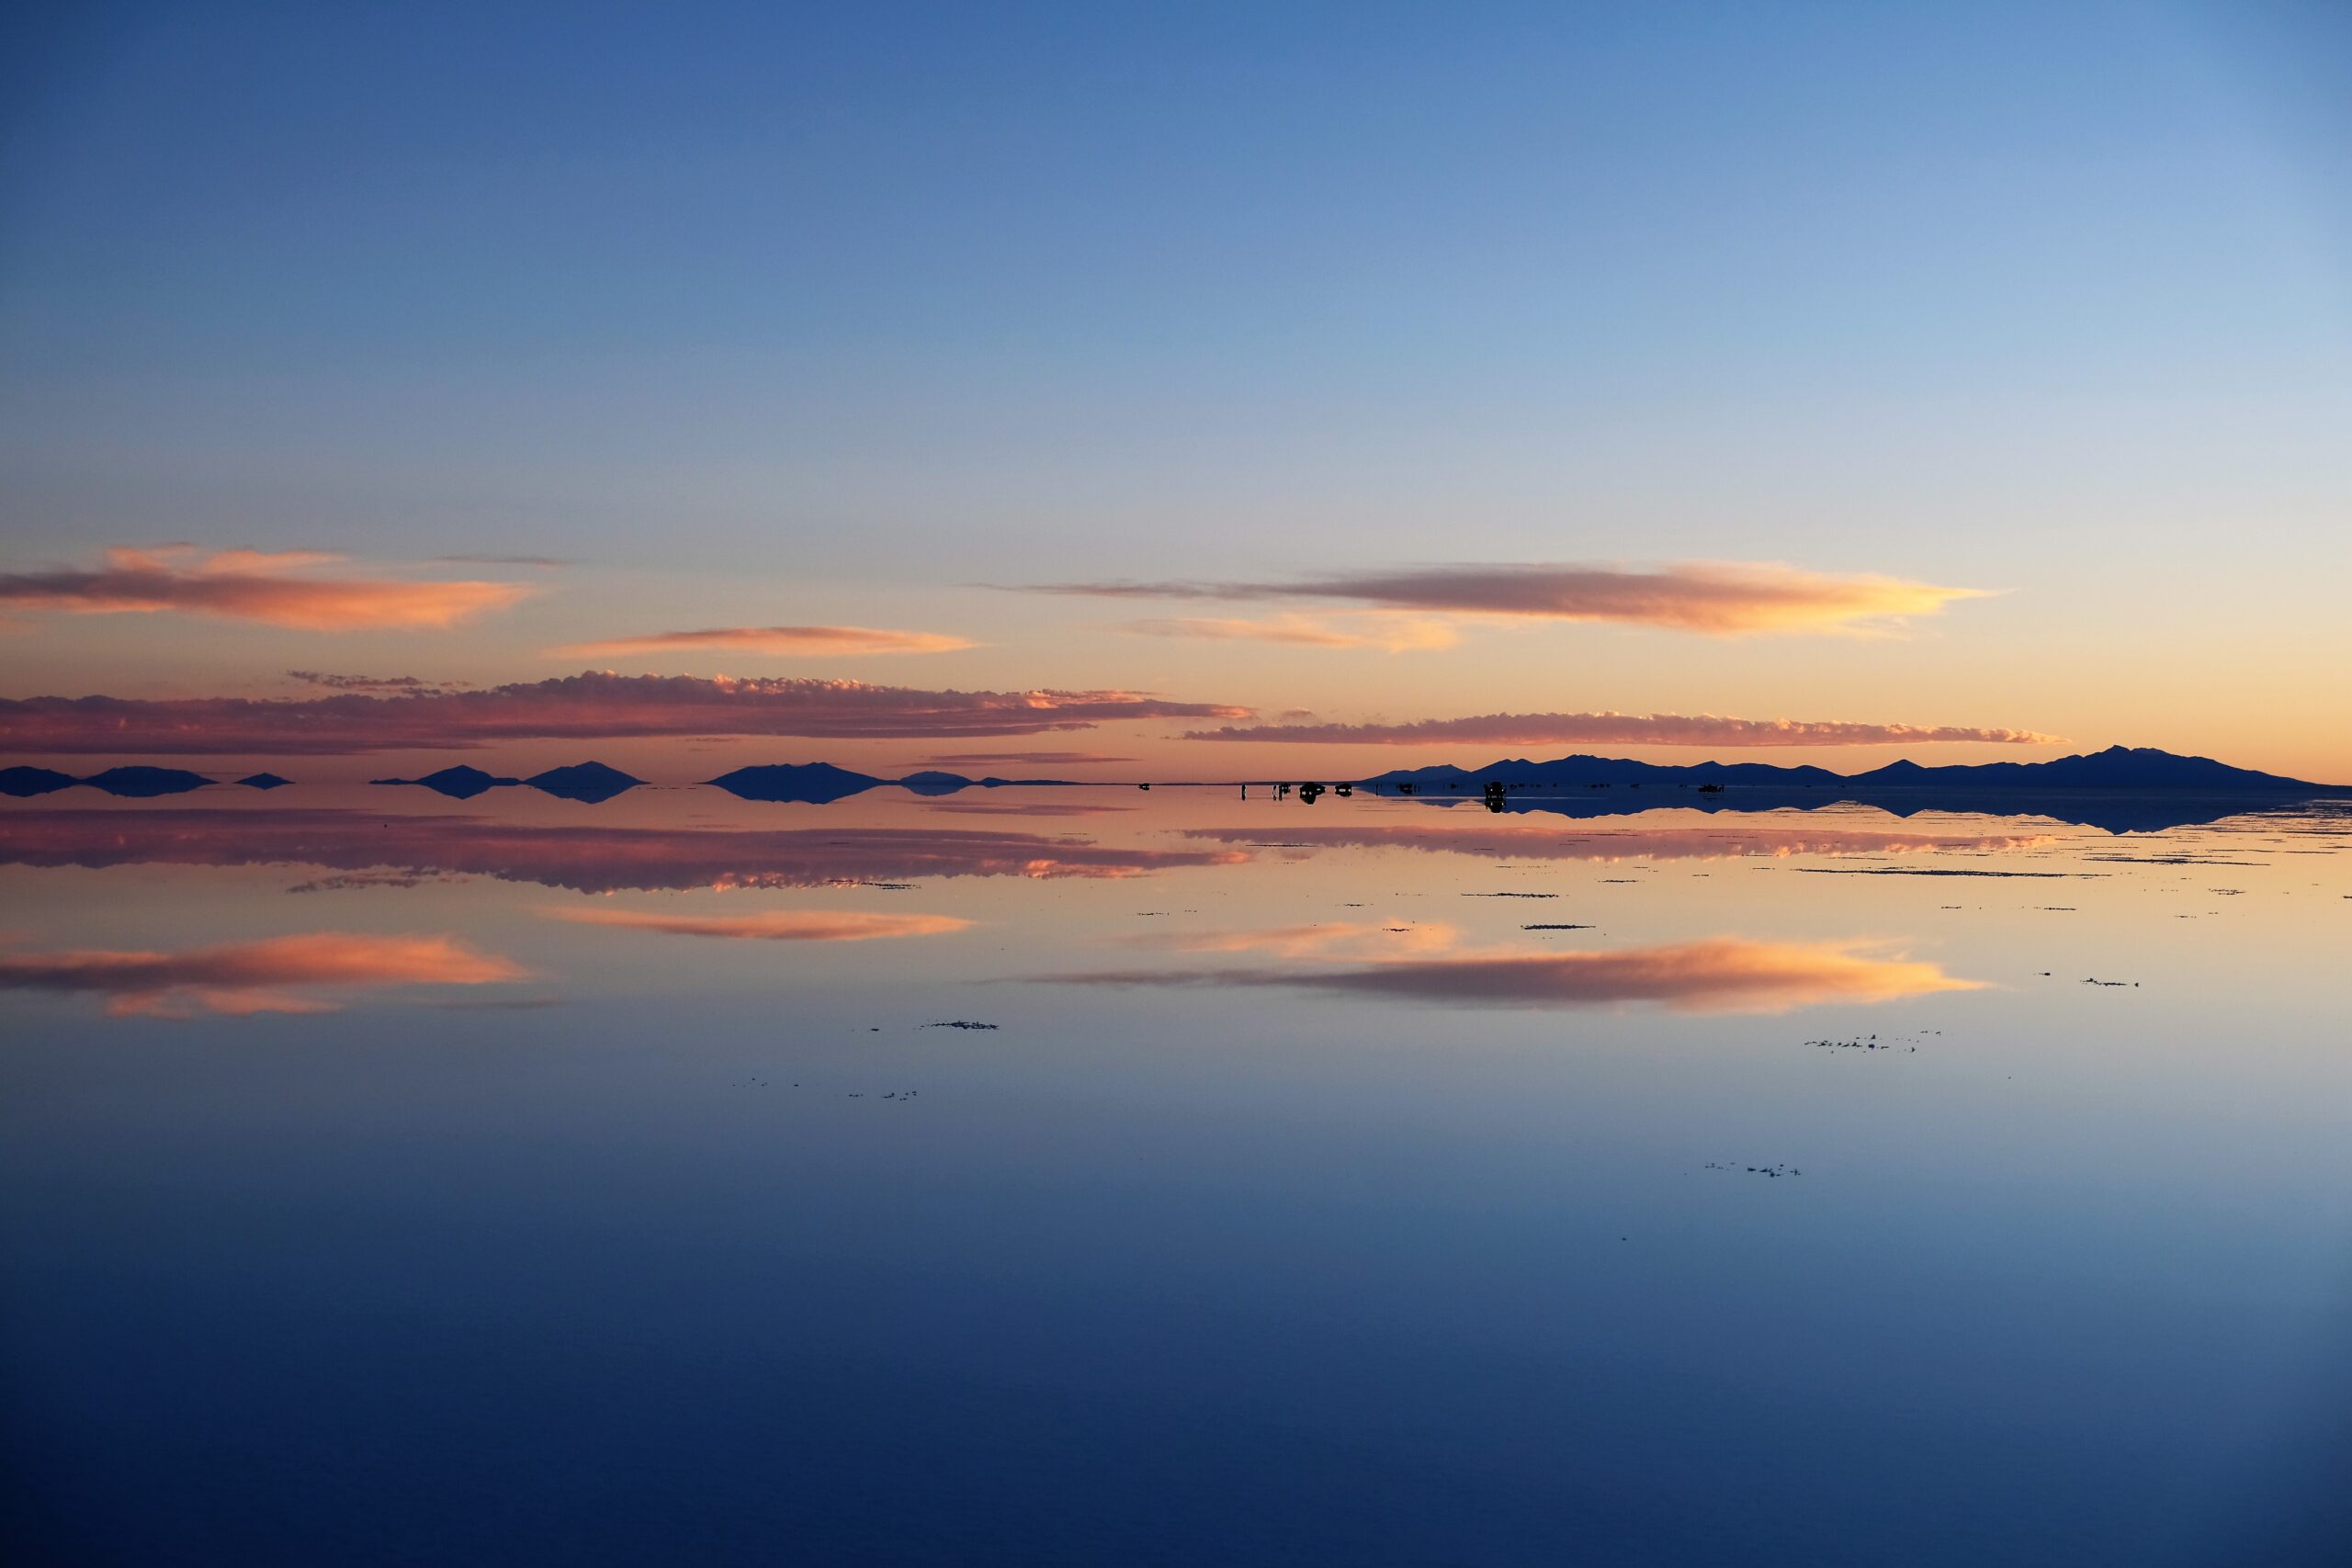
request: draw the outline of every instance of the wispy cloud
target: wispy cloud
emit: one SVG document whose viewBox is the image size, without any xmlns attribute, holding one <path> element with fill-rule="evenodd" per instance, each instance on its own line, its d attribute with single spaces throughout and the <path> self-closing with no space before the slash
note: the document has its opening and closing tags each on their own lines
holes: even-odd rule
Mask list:
<svg viewBox="0 0 2352 1568">
<path fill-rule="evenodd" d="M 1228 705 L 1179 702 L 1125 691 L 938 692 L 819 679 L 639 676 L 591 671 L 573 676 L 473 691 L 385 695 L 354 693 L 288 701 L 237 698 L 145 700 L 97 696 L 0 699 L 0 750 L 57 754 L 340 754 L 405 749 L 459 750 L 525 739 L 729 736 L 937 739 L 1045 734 L 1135 719 L 1248 717 L 1252 710 Z"/>
<path fill-rule="evenodd" d="M 443 629 L 481 613 L 511 606 L 535 591 L 526 584 L 475 581 L 420 581 L 374 576 L 316 575 L 343 558 L 320 552 L 198 551 L 183 545 L 143 549 L 111 549 L 101 570 L 0 573 L 0 605 L 84 614 L 183 612 L 305 630 Z"/>
<path fill-rule="evenodd" d="M 662 654 L 693 649 L 729 649 L 805 658 L 953 651 L 978 646 L 964 637 L 941 634 L 841 626 L 777 626 L 666 632 L 585 643 L 551 650 L 557 655 L 569 657 L 616 658 Z"/>
<path fill-rule="evenodd" d="M 1133 757 L 1077 750 L 1029 750 L 958 752 L 935 755 L 929 760 L 932 764 L 950 768 L 962 765 L 1012 764 L 1029 765 L 1072 765 L 1094 763 L 1122 763 L 1135 761 Z"/>
<path fill-rule="evenodd" d="M 245 942 L 162 952 L 78 949 L 39 953 L 0 953 L 0 988 L 90 994 L 104 997 L 108 1014 L 186 1017 L 200 1011 L 234 1016 L 268 1012 L 335 1011 L 352 994 L 386 987 L 482 985 L 527 977 L 521 966 L 446 935 L 398 936 L 320 932 Z"/>
<path fill-rule="evenodd" d="M 2055 743 L 2060 738 L 2023 729 L 1993 728 L 1724 717 L 1715 716 L 1631 715 L 1602 713 L 1503 714 L 1395 723 L 1255 725 L 1185 732 L 1188 739 L 1311 744 L 1422 745 L 1458 743 L 1501 744 L 1585 744 L 1734 747 L 1810 747 L 1954 742 L 2035 745 Z"/>
<path fill-rule="evenodd" d="M 1223 640 L 1251 640 L 1291 645 L 1330 648 L 1372 648 L 1392 652 L 1448 648 L 1459 641 L 1458 630 L 1449 623 L 1432 618 L 1378 615 L 1334 618 L 1286 614 L 1263 619 L 1196 617 L 1145 618 L 1118 624 L 1121 630 L 1149 636 Z"/>
<path fill-rule="evenodd" d="M 1687 562 L 1644 570 L 1593 563 L 1441 564 L 1271 581 L 1109 581 L 1034 585 L 1035 591 L 1113 598 L 1229 601 L 1338 600 L 1396 610 L 1475 615 L 1615 622 L 1717 635 L 1761 632 L 1855 630 L 1936 613 L 1950 602 L 1981 595 L 1981 592 L 1876 575 L 1818 573 L 1778 563 Z"/>
<path fill-rule="evenodd" d="M 969 929 L 973 922 L 953 916 L 853 912 L 766 911 L 738 915 L 698 916 L 600 908 L 554 907 L 539 911 L 549 918 L 577 923 L 685 936 L 734 940 L 837 942 L 946 934 Z"/>
<path fill-rule="evenodd" d="M 1056 982 L 1121 986 L 1187 986 L 1297 987 L 1444 1004 L 1450 1007 L 1555 1008 L 1648 1002 L 1692 1013 L 1778 1013 L 1806 1006 L 1883 1002 L 1946 991 L 1979 988 L 1979 983 L 1951 976 L 1932 963 L 1872 953 L 1860 943 L 1792 943 L 1722 939 L 1611 951 L 1417 957 L 1350 967 L 1273 969 L 1235 966 L 1133 970 L 1042 976 Z"/>
</svg>

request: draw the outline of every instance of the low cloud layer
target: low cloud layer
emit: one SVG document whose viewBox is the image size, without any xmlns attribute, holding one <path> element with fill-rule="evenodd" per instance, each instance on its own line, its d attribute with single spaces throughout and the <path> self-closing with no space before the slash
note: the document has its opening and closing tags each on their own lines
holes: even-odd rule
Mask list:
<svg viewBox="0 0 2352 1568">
<path fill-rule="evenodd" d="M 182 612 L 306 630 L 443 629 L 484 612 L 509 607 L 534 592 L 526 584 L 477 581 L 415 581 L 373 576 L 320 575 L 320 570 L 341 562 L 339 556 L 315 552 L 199 551 L 174 545 L 147 550 L 110 549 L 101 570 L 0 573 L 0 606 L 84 614 Z"/>
<path fill-rule="evenodd" d="M 666 632 L 581 644 L 552 650 L 560 656 L 594 658 L 658 655 L 695 649 L 739 650 L 802 658 L 953 651 L 977 646 L 967 639 L 949 635 L 841 626 L 780 626 Z"/>
<path fill-rule="evenodd" d="M 0 865 L 107 867 L 147 864 L 313 866 L 355 876 L 334 886 L 413 885 L 417 878 L 482 875 L 589 893 L 706 887 L 812 887 L 850 882 L 965 877 L 1125 879 L 1179 868 L 1238 864 L 1252 857 L 1240 846 L 1165 848 L 1104 844 L 1076 835 L 930 827 L 904 829 L 869 827 L 666 829 L 526 824 L 469 815 L 398 815 L 335 808 L 300 808 L 251 812 L 181 807 L 140 810 L 27 807 L 0 812 Z"/>
<path fill-rule="evenodd" d="M 169 952 L 81 950 L 30 953 L 0 952 L 0 989 L 88 994 L 105 998 L 107 1014 L 187 1018 L 199 1011 L 229 1016 L 334 1011 L 357 992 L 421 986 L 476 986 L 526 978 L 526 971 L 503 957 L 483 953 L 453 937 L 322 932 Z"/>
<path fill-rule="evenodd" d="M 1464 1007 L 1543 1009 L 1647 1002 L 1691 1013 L 1781 1013 L 1804 1006 L 1883 1002 L 1946 991 L 1978 988 L 1978 983 L 1952 977 L 1933 963 L 1871 954 L 1856 944 L 1769 942 L 1723 938 L 1613 951 L 1416 957 L 1349 967 L 1274 969 L 1231 966 L 1124 971 L 1046 976 L 1053 981 L 1102 985 L 1297 987 Z"/>
<path fill-rule="evenodd" d="M 410 749 L 460 750 L 541 739 L 596 739 L 649 737 L 740 736 L 922 739 L 1044 734 L 1134 719 L 1249 717 L 1250 709 L 1226 705 L 1176 702 L 1120 691 L 965 692 L 923 690 L 842 681 L 590 673 L 475 691 L 386 695 L 354 693 L 291 701 L 235 698 L 145 700 L 95 696 L 0 700 L 0 750 L 27 754 L 330 755 Z"/>
<path fill-rule="evenodd" d="M 571 922 L 674 935 L 735 940 L 838 942 L 947 934 L 969 929 L 972 921 L 951 916 L 862 912 L 764 911 L 726 916 L 700 916 L 603 908 L 560 907 L 541 910 L 548 917 Z"/>
<path fill-rule="evenodd" d="M 1283 581 L 1122 581 L 1036 585 L 1042 592 L 1114 598 L 1231 601 L 1334 600 L 1403 611 L 1633 624 L 1715 635 L 1763 632 L 1852 630 L 1935 613 L 1954 600 L 1981 596 L 1981 592 L 1874 575 L 1818 573 L 1774 563 L 1689 562 L 1649 570 L 1573 563 L 1462 564 L 1344 573 Z"/>
<path fill-rule="evenodd" d="M 1776 719 L 1761 720 L 1711 716 L 1632 715 L 1602 713 L 1502 714 L 1394 723 L 1233 726 L 1186 732 L 1186 739 L 1309 744 L 1408 745 L 1463 744 L 1521 745 L 1587 744 L 1716 747 L 1815 747 L 1962 742 L 2028 745 L 2054 744 L 2061 738 L 2013 728 Z"/>
</svg>

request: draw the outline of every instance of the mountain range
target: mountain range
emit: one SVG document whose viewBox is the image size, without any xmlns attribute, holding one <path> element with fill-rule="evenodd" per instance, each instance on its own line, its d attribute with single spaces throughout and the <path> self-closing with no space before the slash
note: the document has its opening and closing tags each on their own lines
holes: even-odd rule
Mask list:
<svg viewBox="0 0 2352 1568">
<path fill-rule="evenodd" d="M 1468 770 L 1445 764 L 1396 770 L 1358 782 L 1364 787 L 1402 793 L 1486 789 L 1491 782 L 1517 791 L 1655 786 L 1731 787 L 1781 791 L 1838 790 L 1855 799 L 1898 790 L 1978 793 L 2084 791 L 2120 793 L 2162 792 L 2225 795 L 2352 795 L 2352 786 L 2319 784 L 2153 749 L 2115 746 L 2101 751 L 2030 763 L 2001 762 L 1930 767 L 1902 760 L 1860 773 L 1843 774 L 1810 764 L 1790 767 L 1757 762 L 1675 765 L 1579 755 L 1543 761 L 1511 759 Z"/>
</svg>

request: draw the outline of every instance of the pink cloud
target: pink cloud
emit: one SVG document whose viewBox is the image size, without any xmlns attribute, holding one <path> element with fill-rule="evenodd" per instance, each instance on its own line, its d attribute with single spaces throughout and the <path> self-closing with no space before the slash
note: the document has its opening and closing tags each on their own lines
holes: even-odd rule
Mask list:
<svg viewBox="0 0 2352 1568">
<path fill-rule="evenodd" d="M 1456 627 L 1442 620 L 1396 615 L 1361 615 L 1338 619 L 1287 614 L 1266 619 L 1192 617 L 1141 619 L 1120 624 L 1122 629 L 1143 635 L 1221 640 L 1252 640 L 1291 645 L 1332 648 L 1373 648 L 1393 652 L 1449 648 L 1460 640 Z"/>
<path fill-rule="evenodd" d="M 443 629 L 481 613 L 511 606 L 533 592 L 529 585 L 480 581 L 414 581 L 379 577 L 329 577 L 311 574 L 343 558 L 327 553 L 229 550 L 203 555 L 184 545 L 147 550 L 110 549 L 100 570 L 0 573 L 0 605 L 84 614 L 184 612 L 306 630 Z"/>
<path fill-rule="evenodd" d="M 803 658 L 949 651 L 969 649 L 977 645 L 963 637 L 941 634 L 835 626 L 779 626 L 667 632 L 580 644 L 553 650 L 560 656 L 599 658 L 672 653 L 683 649 L 730 649 Z"/>
<path fill-rule="evenodd" d="M 550 918 L 578 923 L 670 934 L 719 939 L 833 942 L 947 934 L 970 929 L 970 920 L 949 916 L 865 912 L 764 911 L 726 916 L 700 916 L 589 907 L 560 907 L 540 911 Z"/>
<path fill-rule="evenodd" d="M 475 691 L 387 695 L 352 693 L 299 700 L 215 698 L 149 700 L 107 697 L 0 699 L 0 750 L 26 754 L 340 754 L 405 749 L 463 750 L 524 739 L 729 736 L 897 739 L 1016 736 L 1089 729 L 1104 723 L 1136 719 L 1247 717 L 1252 710 L 1229 705 L 1176 702 L 1124 691 L 935 692 L 831 680 L 623 675 L 594 672 Z"/>
<path fill-rule="evenodd" d="M 504 958 L 481 953 L 454 937 L 320 932 L 170 952 L 78 950 L 35 953 L 0 953 L 0 988 L 92 994 L 106 997 L 108 1014 L 187 1018 L 198 1010 L 225 1015 L 335 1010 L 350 994 L 380 988 L 423 986 L 476 986 L 525 978 L 527 972 Z"/>
<path fill-rule="evenodd" d="M 1631 715 L 1602 713 L 1502 714 L 1396 723 L 1259 725 L 1186 732 L 1186 739 L 1202 740 L 1338 744 L 1415 745 L 1471 743 L 1506 745 L 1590 744 L 1731 747 L 1800 747 L 1962 742 L 2033 745 L 2055 743 L 2060 738 L 2023 729 L 1828 721 L 1758 720 L 1710 716 Z"/>
<path fill-rule="evenodd" d="M 1302 987 L 1464 1007 L 1550 1008 L 1648 1003 L 1693 1013 L 1777 1013 L 1812 1005 L 1876 1003 L 1947 991 L 1979 988 L 1978 983 L 1953 977 L 1932 963 L 1871 954 L 1858 944 L 1771 942 L 1723 938 L 1616 951 L 1489 953 L 1408 958 L 1343 968 L 1272 969 L 1236 967 L 1125 971 L 1046 976 L 1060 982 L 1120 985 Z"/>
<path fill-rule="evenodd" d="M 1876 575 L 1817 573 L 1777 563 L 1686 562 L 1647 570 L 1582 563 L 1450 564 L 1342 573 L 1285 581 L 1103 582 L 1037 585 L 1041 592 L 1117 598 L 1247 601 L 1297 599 L 1340 600 L 1395 610 L 1478 615 L 1627 623 L 1710 634 L 1852 629 L 1938 612 L 1949 602 L 1981 595 L 1980 592 Z"/>
</svg>

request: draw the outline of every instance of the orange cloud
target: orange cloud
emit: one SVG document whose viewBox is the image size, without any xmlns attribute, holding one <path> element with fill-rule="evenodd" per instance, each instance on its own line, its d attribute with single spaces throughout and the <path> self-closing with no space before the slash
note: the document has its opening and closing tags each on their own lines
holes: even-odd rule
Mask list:
<svg viewBox="0 0 2352 1568">
<path fill-rule="evenodd" d="M 1568 563 L 1457 564 L 1344 573 L 1288 581 L 1229 582 L 1105 582 L 1037 585 L 1037 591 L 1105 597 L 1245 601 L 1295 599 L 1342 600 L 1405 611 L 1634 624 L 1714 635 L 1768 632 L 1850 630 L 1894 623 L 1983 592 L 1876 575 L 1816 573 L 1777 563 L 1686 562 L 1648 570 Z"/>
<path fill-rule="evenodd" d="M 1759 720 L 1713 716 L 1634 715 L 1601 713 L 1502 714 L 1397 723 L 1264 725 L 1186 732 L 1185 739 L 1312 744 L 1586 744 L 1735 747 L 1800 747 L 1962 742 L 2032 745 L 2055 743 L 2060 738 L 2023 729 L 1828 721 Z"/>
<path fill-rule="evenodd" d="M 1870 953 L 1859 943 L 1787 943 L 1723 938 L 1606 952 L 1564 952 L 1408 958 L 1349 968 L 1291 970 L 1233 968 L 1119 972 L 1046 976 L 1051 980 L 1087 984 L 1302 987 L 1441 1003 L 1451 1007 L 1552 1008 L 1648 1002 L 1692 1013 L 1777 1013 L 1813 1005 L 1876 1003 L 1947 991 L 1981 988 L 1980 984 L 1949 976 L 1934 964 Z"/>
<path fill-rule="evenodd" d="M 309 630 L 444 628 L 485 611 L 508 607 L 534 592 L 528 585 L 479 581 L 436 581 L 304 575 L 343 558 L 326 553 L 228 550 L 202 556 L 185 546 L 170 546 L 150 550 L 110 549 L 101 570 L 0 573 L 0 605 L 87 614 L 184 612 Z"/>
<path fill-rule="evenodd" d="M 976 647 L 967 639 L 949 635 L 836 626 L 780 626 L 669 632 L 587 643 L 551 650 L 559 656 L 602 658 L 668 653 L 683 649 L 720 649 L 798 657 L 850 656 L 950 651 Z"/>
<path fill-rule="evenodd" d="M 945 934 L 967 930 L 973 922 L 951 916 L 849 912 L 771 911 L 740 915 L 705 917 L 610 908 L 560 907 L 540 911 L 550 918 L 579 923 L 688 936 L 743 940 L 836 942 Z"/>
<path fill-rule="evenodd" d="M 1031 735 L 1093 728 L 1098 724 L 1129 719 L 1248 717 L 1252 709 L 1227 705 L 1178 702 L 1118 690 L 996 692 L 931 691 L 834 680 L 640 675 L 590 671 L 575 676 L 470 691 L 379 695 L 354 692 L 293 701 L 220 698 L 141 700 L 103 697 L 0 699 L 0 750 L 45 754 L 112 753 L 324 755 L 403 749 L 461 750 L 524 739 L 728 735 L 932 739 Z"/>
<path fill-rule="evenodd" d="M 1226 640 L 1255 640 L 1291 645 L 1336 648 L 1373 648 L 1393 652 L 1449 648 L 1459 640 L 1457 629 L 1444 621 L 1422 617 L 1358 616 L 1342 621 L 1288 614 L 1267 619 L 1185 617 L 1143 619 L 1122 623 L 1121 629 L 1143 635 Z"/>
<path fill-rule="evenodd" d="M 96 994 L 107 998 L 107 1014 L 186 1018 L 199 1010 L 235 1017 L 266 1012 L 317 1012 L 336 1010 L 345 994 L 383 987 L 448 985 L 474 986 L 525 978 L 527 972 L 504 958 L 484 953 L 450 936 L 393 936 L 322 932 L 175 952 L 73 950 L 45 953 L 0 953 L 0 988 Z"/>
</svg>

